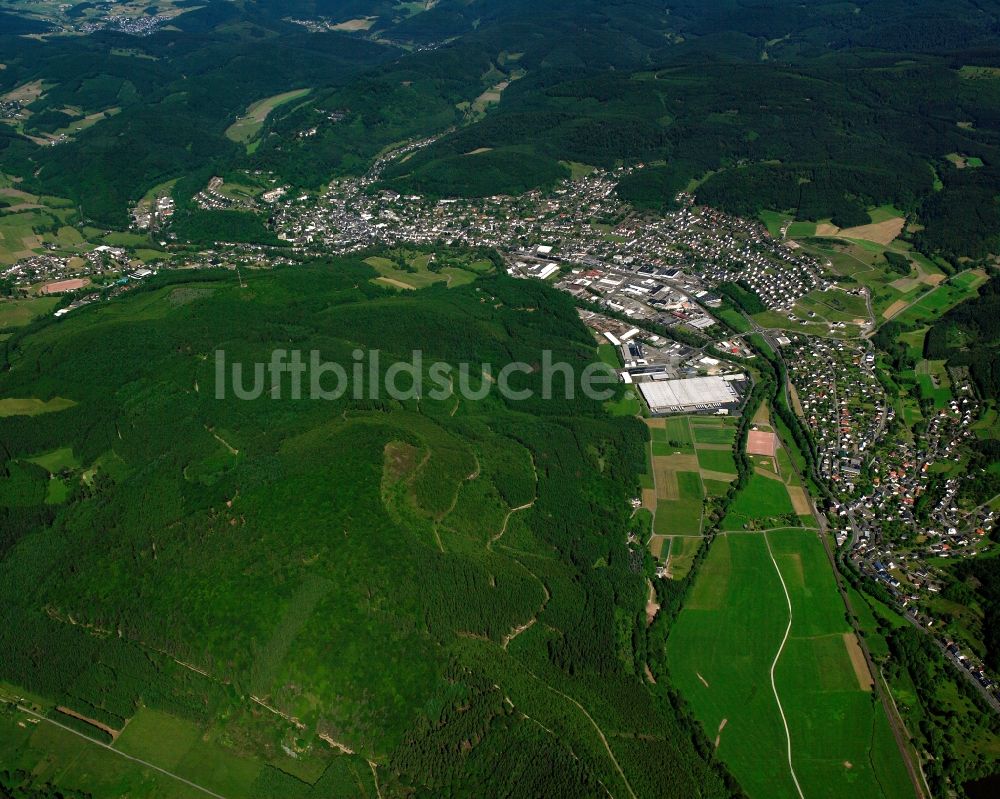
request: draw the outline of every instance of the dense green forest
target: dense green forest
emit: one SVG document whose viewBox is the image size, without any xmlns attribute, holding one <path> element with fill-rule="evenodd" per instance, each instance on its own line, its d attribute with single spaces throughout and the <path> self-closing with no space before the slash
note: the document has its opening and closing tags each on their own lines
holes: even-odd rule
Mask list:
<svg viewBox="0 0 1000 799">
<path fill-rule="evenodd" d="M 373 270 L 356 259 L 245 275 L 242 285 L 231 272 L 166 273 L 117 300 L 25 328 L 4 342 L 3 396 L 71 399 L 76 404 L 56 413 L 0 418 L 0 462 L 20 488 L 3 496 L 0 592 L 6 623 L 0 631 L 0 677 L 117 731 L 144 706 L 192 724 L 224 726 L 227 750 L 263 760 L 254 796 L 323 796 L 336 759 L 320 733 L 375 762 L 382 792 L 440 796 L 551 795 L 730 796 L 736 789 L 665 682 L 653 684 L 642 675 L 658 655 L 644 620 L 650 557 L 625 540 L 648 434 L 639 420 L 608 417 L 600 402 L 453 398 L 294 400 L 288 385 L 281 399 L 216 399 L 215 351 L 224 349 L 228 363 L 267 363 L 276 344 L 350 366 L 354 347 L 380 349 L 382 369 L 419 346 L 426 362 L 538 363 L 542 348 L 580 369 L 596 357 L 592 336 L 579 322 L 571 299 L 540 284 L 490 277 L 458 289 L 431 288 L 404 297 L 370 283 Z M 272 766 L 292 746 L 324 776 L 314 784 Z M 301 721 L 301 727 L 255 709 L 252 696 Z M 541 389 L 541 375 L 520 375 L 515 387 Z M 47 490 L 54 480 L 71 489 L 58 501 Z M 87 723 L 62 719 L 93 736 L 104 735 Z"/>
<path fill-rule="evenodd" d="M 436 195 L 487 195 L 549 185 L 566 174 L 565 161 L 604 167 L 653 161 L 666 164 L 624 183 L 621 194 L 644 209 L 661 210 L 689 181 L 707 178 L 696 188 L 699 200 L 747 216 L 766 207 L 847 227 L 868 222 L 867 207 L 891 202 L 918 224 L 913 241 L 923 251 L 949 258 L 982 257 L 1000 247 L 1000 115 L 996 8 L 966 0 L 866 0 L 852 4 L 779 0 L 654 1 L 442 0 L 429 8 L 383 0 L 195 3 L 169 26 L 140 39 L 107 29 L 85 36 L 24 39 L 14 27 L 0 32 L 0 94 L 42 80 L 41 93 L 26 102 L 30 116 L 17 126 L 0 125 L 0 170 L 22 178 L 27 188 L 73 200 L 89 218 L 103 225 L 124 225 L 128 205 L 165 180 L 241 168 L 264 169 L 299 187 L 316 188 L 335 175 L 362 172 L 386 147 L 437 134 L 436 144 L 393 165 L 384 177 L 393 188 Z M 254 102 L 300 87 L 312 89 L 307 100 L 280 106 L 268 116 L 249 147 L 225 137 L 226 129 Z M 37 138 L 61 129 L 75 116 L 104 115 L 54 147 Z M 293 20 L 363 20 L 362 30 L 311 30 Z M 176 188 L 182 202 L 205 184 L 185 179 Z"/>
<path fill-rule="evenodd" d="M 981 397 L 995 400 L 1000 397 L 1000 277 L 994 276 L 980 288 L 978 297 L 960 304 L 947 313 L 930 328 L 925 339 L 924 350 L 925 358 L 937 360 L 947 360 L 949 367 L 967 367 Z"/>
</svg>

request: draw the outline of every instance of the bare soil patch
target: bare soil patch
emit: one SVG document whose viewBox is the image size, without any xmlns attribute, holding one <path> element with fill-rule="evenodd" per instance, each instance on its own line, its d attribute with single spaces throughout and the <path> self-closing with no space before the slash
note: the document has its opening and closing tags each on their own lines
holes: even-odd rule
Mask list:
<svg viewBox="0 0 1000 799">
<path fill-rule="evenodd" d="M 797 515 L 808 515 L 813 513 L 805 490 L 799 486 L 786 486 L 787 490 L 794 509 Z"/>
<path fill-rule="evenodd" d="M 798 416 L 803 416 L 804 412 L 796 389 L 790 381 L 788 383 L 788 387 L 793 409 Z"/>
<path fill-rule="evenodd" d="M 883 312 L 882 317 L 887 320 L 890 319 L 904 310 L 909 304 L 907 300 L 900 299 L 894 302 L 887 308 Z"/>
<path fill-rule="evenodd" d="M 107 733 L 111 736 L 112 740 L 115 740 L 121 732 L 121 730 L 117 730 L 101 722 L 83 715 L 65 706 L 57 706 L 56 709 L 59 713 L 75 718 Z"/>
<path fill-rule="evenodd" d="M 854 632 L 844 633 L 844 642 L 858 681 L 859 686 L 863 691 L 870 692 L 873 688 L 873 681 L 863 654 Z M 844 763 L 846 767 L 851 768 L 850 763 Z"/>
<path fill-rule="evenodd" d="M 882 222 L 844 229 L 840 231 L 839 235 L 846 238 L 859 239 L 873 242 L 884 245 L 888 245 L 900 235 L 905 225 L 905 220 L 901 217 L 893 217 Z"/>
</svg>

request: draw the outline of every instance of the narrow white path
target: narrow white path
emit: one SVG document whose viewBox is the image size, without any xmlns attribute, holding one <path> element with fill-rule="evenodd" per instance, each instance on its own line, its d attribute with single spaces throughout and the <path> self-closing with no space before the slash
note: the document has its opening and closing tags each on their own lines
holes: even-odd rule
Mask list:
<svg viewBox="0 0 1000 799">
<path fill-rule="evenodd" d="M 223 796 L 187 779 L 147 761 L 127 754 L 103 742 L 90 737 L 81 732 L 47 717 L 39 714 L 27 707 L 17 704 L 17 709 L 41 722 L 50 724 L 79 737 L 90 743 L 114 753 L 125 759 L 135 762 L 149 769 L 153 770 L 217 799 L 226 799 Z"/>
<path fill-rule="evenodd" d="M 800 799 L 804 799 L 804 795 L 795 772 L 792 760 L 792 747 L 790 733 L 777 688 L 775 678 L 775 670 L 782 653 L 789 637 L 792 625 L 792 607 L 790 597 L 784 580 L 773 554 L 767 534 L 765 532 L 764 537 L 768 552 L 780 580 L 786 599 L 789 617 L 784 637 L 772 663 L 770 671 L 770 676 L 772 688 L 783 724 L 786 737 L 788 766 L 794 783 Z"/>
</svg>

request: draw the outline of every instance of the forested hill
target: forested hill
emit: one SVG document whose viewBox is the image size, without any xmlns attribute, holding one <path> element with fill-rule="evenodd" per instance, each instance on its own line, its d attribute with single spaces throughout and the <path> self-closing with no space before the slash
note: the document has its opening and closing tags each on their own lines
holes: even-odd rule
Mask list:
<svg viewBox="0 0 1000 799">
<path fill-rule="evenodd" d="M 663 658 L 666 619 L 647 626 L 645 605 L 652 562 L 641 543 L 626 543 L 649 435 L 640 420 L 610 417 L 593 401 L 429 400 L 294 400 L 286 383 L 283 399 L 217 399 L 215 351 L 248 365 L 270 362 L 274 342 L 351 367 L 354 347 L 379 347 L 383 368 L 420 347 L 426 363 L 538 362 L 542 348 L 580 368 L 595 357 L 594 343 L 567 297 L 541 285 L 501 277 L 404 296 L 370 282 L 376 272 L 359 261 L 341 261 L 245 275 L 206 272 L 158 278 L 129 297 L 36 325 L 6 342 L 1 395 L 55 401 L 48 414 L 0 418 L 4 496 L 0 516 L 0 678 L 114 730 L 157 718 L 150 758 L 160 764 L 178 745 L 178 731 L 193 730 L 192 747 L 231 769 L 228 796 L 283 797 L 374 796 L 373 773 L 386 796 L 593 796 L 728 797 L 735 792 L 701 734 L 666 688 Z M 63 473 L 74 487 L 63 502 L 46 505 L 48 485 Z M 514 385 L 541 389 L 537 372 Z"/>
<path fill-rule="evenodd" d="M 141 37 L 110 27 L 85 35 L 26 36 L 6 25 L 0 37 L 0 92 L 19 95 L 31 116 L 0 128 L 0 168 L 40 193 L 71 198 L 89 218 L 106 225 L 125 225 L 128 206 L 158 184 L 184 177 L 174 188 L 182 202 L 227 169 L 262 169 L 300 187 L 315 188 L 337 174 L 362 172 L 389 145 L 450 131 L 440 142 L 398 165 L 386 178 L 397 189 L 444 195 L 514 192 L 551 182 L 565 174 L 564 161 L 597 166 L 665 160 L 668 187 L 711 175 L 699 188 L 699 199 L 744 214 L 766 207 L 795 212 L 801 218 L 864 222 L 867 207 L 891 202 L 923 226 L 918 242 L 922 249 L 954 258 L 1000 250 L 1000 214 L 995 199 L 1000 181 L 1000 36 L 998 4 L 956 0 L 860 0 L 851 3 L 786 0 L 633 0 L 626 2 L 535 0 L 448 0 L 427 4 L 374 0 L 261 0 L 243 3 L 162 1 L 180 14 Z M 256 101 L 308 87 L 308 98 L 275 107 L 251 142 L 226 137 L 228 127 Z M 53 147 L 45 137 L 65 129 L 71 113 L 100 118 Z M 32 30 L 74 22 L 40 19 L 34 3 L 22 22 Z M 479 150 L 489 168 L 472 167 L 464 155 Z"/>
</svg>

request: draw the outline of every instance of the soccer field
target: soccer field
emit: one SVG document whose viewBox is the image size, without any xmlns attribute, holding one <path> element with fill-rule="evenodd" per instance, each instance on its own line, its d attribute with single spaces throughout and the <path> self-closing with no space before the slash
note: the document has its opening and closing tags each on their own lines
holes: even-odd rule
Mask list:
<svg viewBox="0 0 1000 799">
<path fill-rule="evenodd" d="M 851 656 L 854 644 L 821 542 L 811 531 L 783 530 L 766 534 L 719 535 L 699 573 L 691 595 L 668 640 L 668 658 L 672 678 L 711 738 L 717 740 L 718 753 L 753 799 L 799 797 L 788 761 L 788 744 L 778 702 L 785 715 L 791 740 L 791 764 L 805 797 L 912 797 L 907 775 L 880 705 L 874 699 L 864 671 Z"/>
</svg>

